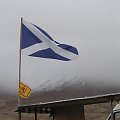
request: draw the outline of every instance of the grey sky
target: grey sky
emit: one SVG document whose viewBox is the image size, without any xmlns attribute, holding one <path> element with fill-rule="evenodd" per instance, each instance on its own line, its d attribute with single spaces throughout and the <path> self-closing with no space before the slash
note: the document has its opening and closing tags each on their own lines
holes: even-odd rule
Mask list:
<svg viewBox="0 0 120 120">
<path fill-rule="evenodd" d="M 49 0 L 1 0 L 0 3 L 0 60 L 0 89 L 17 93 L 18 75 L 18 67 L 19 51 L 20 21 L 20 17 L 32 22 L 42 28 L 46 31 L 57 41 L 61 43 L 66 43 L 75 46 L 78 50 L 80 54 L 80 59 L 69 62 L 64 62 L 52 60 L 37 58 L 24 57 L 22 60 L 22 81 L 28 84 L 33 88 L 38 87 L 41 83 L 50 79 L 53 79 L 53 81 L 62 79 L 62 76 L 66 78 L 78 76 L 82 79 L 88 79 L 100 80 L 100 79 L 113 82 L 113 81 L 120 84 L 120 37 L 120 1 L 118 0 Z"/>
</svg>

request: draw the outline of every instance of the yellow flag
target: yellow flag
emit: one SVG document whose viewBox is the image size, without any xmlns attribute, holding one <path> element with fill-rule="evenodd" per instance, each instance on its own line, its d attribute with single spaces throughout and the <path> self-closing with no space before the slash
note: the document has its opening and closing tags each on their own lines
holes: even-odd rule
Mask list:
<svg viewBox="0 0 120 120">
<path fill-rule="evenodd" d="M 23 83 L 21 81 L 19 84 L 19 94 L 18 92 L 19 96 L 20 96 L 24 98 L 28 98 L 31 92 L 31 88 Z"/>
</svg>

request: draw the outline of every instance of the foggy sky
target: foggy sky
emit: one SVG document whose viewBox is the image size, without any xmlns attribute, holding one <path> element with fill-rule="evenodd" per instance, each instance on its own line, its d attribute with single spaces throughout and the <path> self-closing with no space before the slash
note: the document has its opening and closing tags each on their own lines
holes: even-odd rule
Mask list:
<svg viewBox="0 0 120 120">
<path fill-rule="evenodd" d="M 23 17 L 24 19 L 32 22 L 46 31 L 53 37 L 53 39 L 61 43 L 65 43 L 74 46 L 78 49 L 80 55 L 78 59 L 73 61 L 67 62 L 39 58 L 27 57 L 22 57 L 22 71 L 21 80 L 25 83 L 34 89 L 38 87 L 42 83 L 48 80 L 58 81 L 64 78 L 67 80 L 72 77 L 78 76 L 81 80 L 90 79 L 97 80 L 108 81 L 112 83 L 120 84 L 120 22 L 120 0 L 49 0 L 4 0 L 0 2 L 0 90 L 4 91 L 9 92 L 17 93 L 18 79 L 18 70 L 19 52 L 20 30 L 20 17 Z"/>
</svg>

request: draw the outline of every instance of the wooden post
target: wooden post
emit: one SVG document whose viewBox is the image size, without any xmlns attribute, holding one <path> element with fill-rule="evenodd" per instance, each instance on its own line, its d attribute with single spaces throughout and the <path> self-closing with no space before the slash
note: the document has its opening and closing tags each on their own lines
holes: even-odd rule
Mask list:
<svg viewBox="0 0 120 120">
<path fill-rule="evenodd" d="M 35 120 L 37 120 L 37 111 L 35 109 Z"/>
<path fill-rule="evenodd" d="M 54 112 L 53 114 L 52 117 L 53 115 L 53 120 L 55 120 L 54 117 Z"/>
<path fill-rule="evenodd" d="M 18 114 L 19 120 L 21 120 L 21 111 L 19 111 Z"/>
<path fill-rule="evenodd" d="M 54 112 L 53 115 L 54 113 L 53 117 L 54 115 L 53 119 L 56 120 L 85 120 L 84 113 L 84 106 L 82 105 L 78 105 L 76 106 L 77 105 L 74 106 L 62 107 L 54 109 Z"/>
</svg>

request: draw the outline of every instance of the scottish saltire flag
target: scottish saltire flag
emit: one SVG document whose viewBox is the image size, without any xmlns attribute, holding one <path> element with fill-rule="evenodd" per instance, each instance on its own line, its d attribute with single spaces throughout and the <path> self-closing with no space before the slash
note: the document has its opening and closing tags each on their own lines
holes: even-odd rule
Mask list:
<svg viewBox="0 0 120 120">
<path fill-rule="evenodd" d="M 78 57 L 78 52 L 76 48 L 72 46 L 64 44 L 61 44 L 53 40 L 52 37 L 51 37 L 43 30 L 37 26 L 29 22 L 26 22 L 23 18 L 22 23 L 22 41 L 21 50 L 22 54 L 23 54 L 34 57 L 38 57 L 54 59 L 60 60 L 67 61 L 74 59 Z"/>
</svg>

